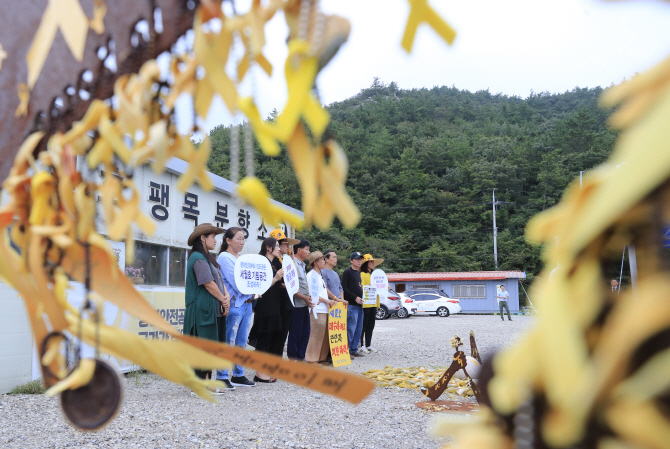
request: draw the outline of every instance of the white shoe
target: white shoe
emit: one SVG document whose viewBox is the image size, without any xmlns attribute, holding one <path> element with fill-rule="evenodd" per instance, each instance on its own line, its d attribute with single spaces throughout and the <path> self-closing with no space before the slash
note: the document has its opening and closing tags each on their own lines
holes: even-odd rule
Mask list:
<svg viewBox="0 0 670 449">
<path fill-rule="evenodd" d="M 368 354 L 369 352 L 367 348 L 363 346 L 362 346 L 358 349 L 358 353 L 364 354 Z"/>
<path fill-rule="evenodd" d="M 366 348 L 368 352 L 377 352 L 377 350 L 371 347 L 368 347 Z"/>
</svg>

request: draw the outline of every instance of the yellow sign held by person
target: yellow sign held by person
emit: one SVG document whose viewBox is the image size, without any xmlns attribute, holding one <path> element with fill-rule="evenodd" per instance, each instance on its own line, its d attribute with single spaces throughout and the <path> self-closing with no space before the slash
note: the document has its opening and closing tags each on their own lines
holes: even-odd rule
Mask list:
<svg viewBox="0 0 670 449">
<path fill-rule="evenodd" d="M 328 325 L 328 335 L 331 354 L 334 367 L 337 367 L 351 364 L 351 362 L 348 345 L 347 330 L 347 310 L 345 304 L 339 302 L 329 310 Z"/>
<path fill-rule="evenodd" d="M 368 308 L 377 307 L 377 291 L 376 287 L 369 285 L 363 285 L 363 308 Z"/>
</svg>

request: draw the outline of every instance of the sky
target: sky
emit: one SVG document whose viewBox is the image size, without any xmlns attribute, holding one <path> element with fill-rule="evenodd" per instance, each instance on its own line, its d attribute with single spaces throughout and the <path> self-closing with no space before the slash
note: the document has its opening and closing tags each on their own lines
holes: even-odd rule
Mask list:
<svg viewBox="0 0 670 449">
<path fill-rule="evenodd" d="M 533 91 L 559 93 L 578 87 L 607 87 L 648 69 L 670 55 L 670 3 L 658 1 L 552 0 L 429 0 L 429 4 L 457 31 L 456 41 L 450 46 L 425 24 L 418 28 L 412 54 L 408 54 L 399 46 L 409 11 L 408 0 L 321 0 L 321 8 L 325 13 L 343 16 L 351 20 L 352 30 L 348 41 L 318 76 L 317 84 L 321 101 L 326 105 L 347 99 L 372 84 L 375 76 L 386 84 L 395 81 L 401 89 L 428 88 L 445 85 L 472 91 L 482 90 L 525 98 Z M 240 94 L 254 96 L 264 118 L 274 109 L 282 110 L 287 97 L 283 77 L 287 29 L 282 12 L 278 12 L 267 25 L 265 54 L 275 68 L 271 78 L 256 67 L 240 86 Z M 243 117 L 239 114 L 233 116 L 217 98 L 202 126 L 206 131 L 216 126 L 242 123 Z M 190 127 L 190 101 L 183 97 L 178 104 L 179 129 L 185 133 Z M 246 10 L 251 1 L 237 0 L 238 12 Z M 230 68 L 239 55 L 232 53 Z"/>
</svg>

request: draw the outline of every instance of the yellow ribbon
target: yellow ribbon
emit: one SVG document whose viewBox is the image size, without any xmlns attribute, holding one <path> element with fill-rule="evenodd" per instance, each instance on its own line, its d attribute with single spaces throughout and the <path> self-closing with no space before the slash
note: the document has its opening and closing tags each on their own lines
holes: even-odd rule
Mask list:
<svg viewBox="0 0 670 449">
<path fill-rule="evenodd" d="M 52 46 L 56 33 L 60 30 L 70 50 L 77 61 L 82 61 L 89 26 L 89 22 L 78 0 L 49 0 L 34 38 L 26 56 L 28 72 L 28 87 L 32 89 L 38 78 Z"/>
<path fill-rule="evenodd" d="M 15 117 L 19 117 L 27 115 L 28 111 L 28 107 L 30 96 L 30 91 L 28 87 L 25 83 L 20 83 L 17 87 L 17 92 L 19 99 L 19 104 L 15 112 Z"/>
<path fill-rule="evenodd" d="M 427 0 L 408 0 L 411 8 L 402 40 L 402 47 L 409 53 L 411 52 L 416 32 L 419 25 L 424 22 L 431 26 L 444 40 L 452 45 L 457 33 L 428 5 Z"/>
<path fill-rule="evenodd" d="M 301 229 L 303 225 L 303 221 L 300 217 L 283 207 L 274 204 L 267 189 L 261 181 L 255 177 L 246 177 L 238 184 L 237 191 L 238 196 L 252 206 L 261 216 L 264 222 L 278 228 L 280 223 L 287 223 L 297 229 Z"/>
</svg>

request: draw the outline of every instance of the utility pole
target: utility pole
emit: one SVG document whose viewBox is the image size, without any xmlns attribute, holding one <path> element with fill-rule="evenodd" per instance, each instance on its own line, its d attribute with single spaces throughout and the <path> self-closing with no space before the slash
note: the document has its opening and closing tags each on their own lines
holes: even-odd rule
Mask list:
<svg viewBox="0 0 670 449">
<path fill-rule="evenodd" d="M 496 215 L 496 209 L 495 190 L 496 190 L 494 187 L 493 192 L 492 198 L 493 216 L 493 229 L 494 249 L 494 253 L 495 269 L 498 270 L 497 247 L 497 238 Z"/>
</svg>

